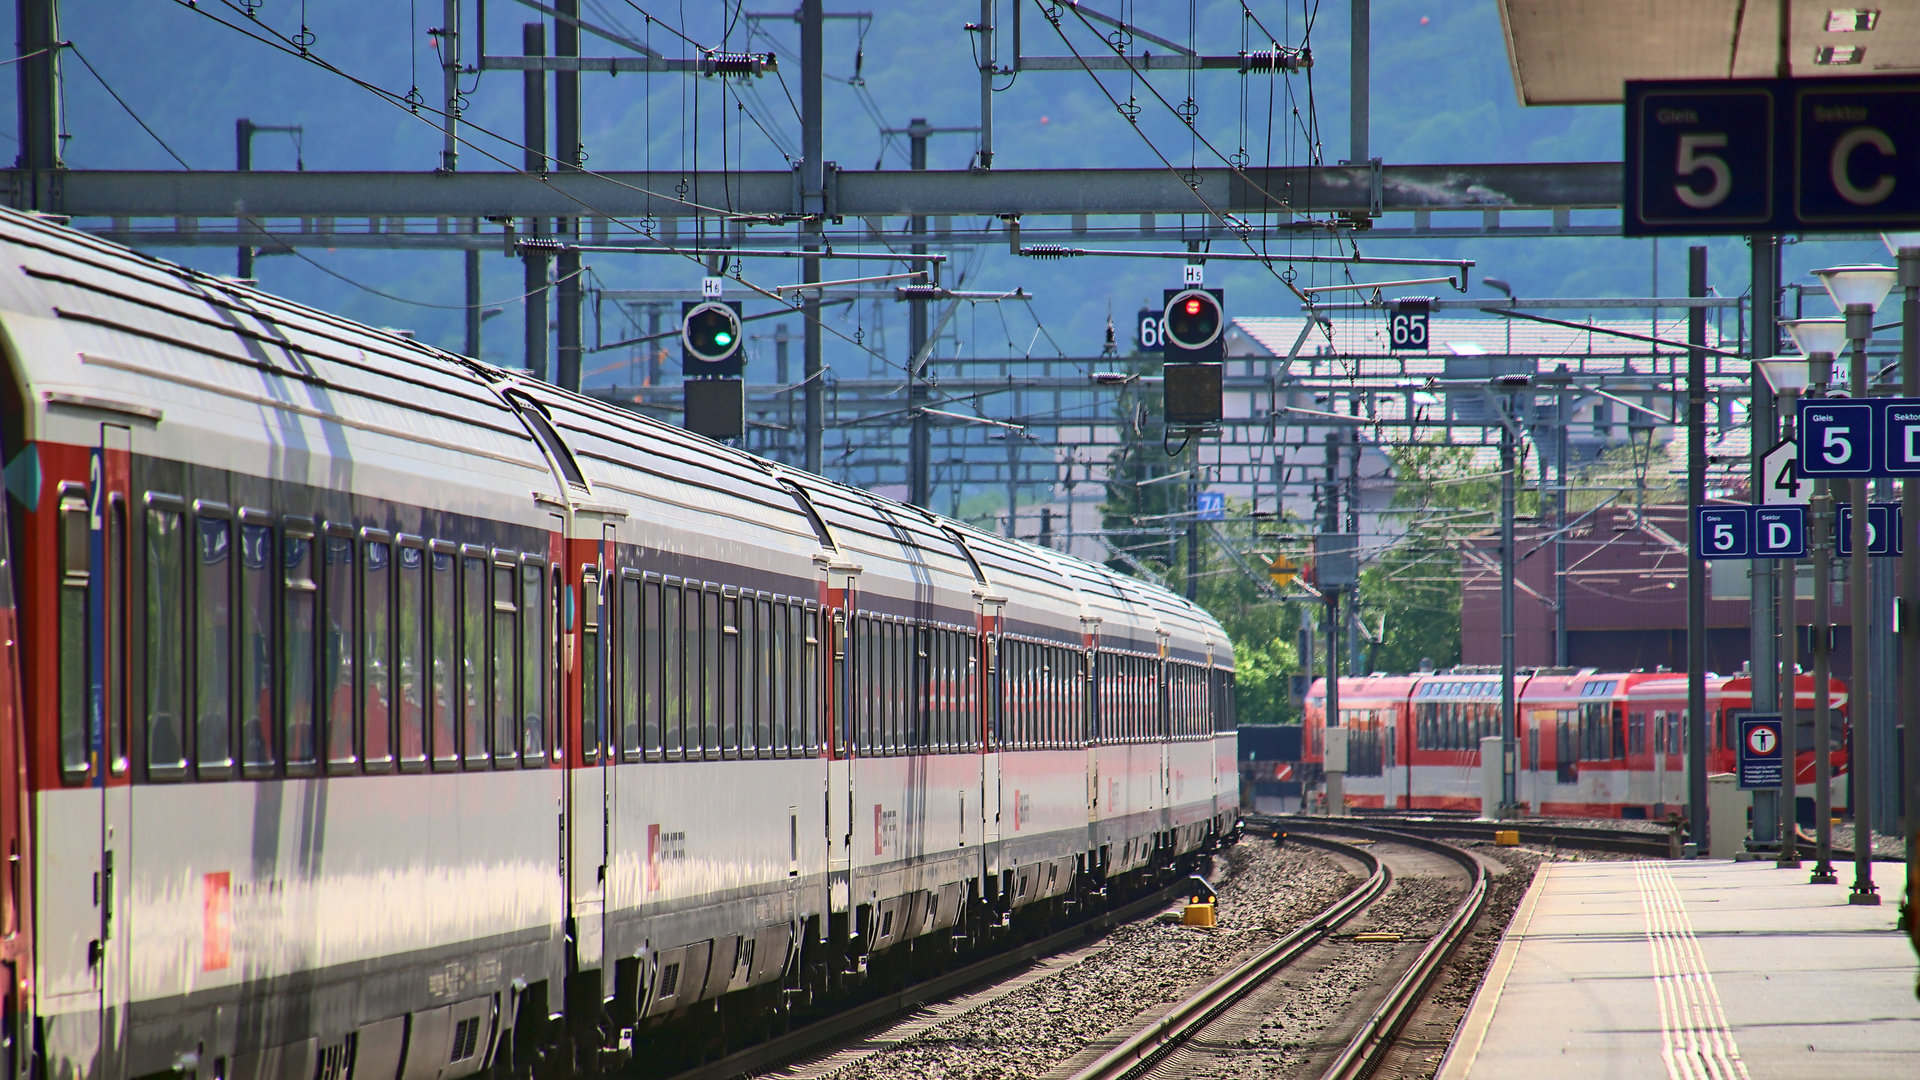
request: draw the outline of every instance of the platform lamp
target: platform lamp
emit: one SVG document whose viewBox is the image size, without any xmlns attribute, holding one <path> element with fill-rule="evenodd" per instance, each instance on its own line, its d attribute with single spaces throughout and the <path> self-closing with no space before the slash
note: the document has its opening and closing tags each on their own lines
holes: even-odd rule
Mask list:
<svg viewBox="0 0 1920 1080">
<path fill-rule="evenodd" d="M 1920 729 L 1912 718 L 1920 713 L 1920 541 L 1913 533 L 1920 525 L 1920 479 L 1908 477 L 1902 483 L 1903 542 L 1895 629 L 1898 636 L 1900 658 L 1896 714 L 1905 731 L 1903 745 L 1905 790 L 1902 801 L 1907 869 L 1904 915 L 1912 933 L 1914 920 L 1920 917 Z M 1902 292 L 1901 395 L 1910 398 L 1920 397 L 1920 232 L 1882 233 L 1882 241 L 1896 260 L 1898 286 Z"/>
<path fill-rule="evenodd" d="M 1818 884 L 1838 883 L 1831 864 L 1831 706 L 1830 695 L 1832 504 L 1828 481 L 1817 480 L 1809 510 L 1810 554 L 1812 561 L 1813 618 L 1810 632 L 1813 666 L 1816 864 L 1809 881 Z M 1810 397 L 1824 397 L 1829 387 L 1834 356 L 1845 343 L 1845 319 L 1839 318 L 1785 320 L 1782 324 L 1808 359 Z M 1797 759 L 1797 736 L 1794 742 Z"/>
<path fill-rule="evenodd" d="M 1872 821 L 1871 776 L 1873 747 L 1870 692 L 1872 596 L 1870 555 L 1867 550 L 1870 479 L 1857 477 L 1848 485 L 1854 490 L 1851 590 L 1853 677 L 1849 695 L 1849 712 L 1855 718 L 1849 758 L 1853 797 L 1855 875 L 1848 902 L 1860 905 L 1879 905 L 1880 897 L 1872 879 Z M 1852 265 L 1813 271 L 1845 318 L 1846 334 L 1850 342 L 1850 395 L 1858 400 L 1870 396 L 1866 343 L 1872 337 L 1874 313 L 1897 283 L 1896 268 L 1878 265 Z"/>
<path fill-rule="evenodd" d="M 1776 559 L 1777 595 L 1781 596 L 1787 631 L 1783 636 L 1779 706 L 1786 734 L 1781 781 L 1777 797 L 1780 844 L 1775 866 L 1798 869 L 1800 865 L 1796 832 L 1797 750 L 1793 745 L 1797 724 L 1798 634 L 1797 603 L 1797 559 Z M 1795 438 L 1796 402 L 1813 378 L 1807 355 L 1760 358 L 1753 362 L 1779 401 L 1778 413 L 1783 419 L 1783 438 L 1790 442 Z"/>
</svg>

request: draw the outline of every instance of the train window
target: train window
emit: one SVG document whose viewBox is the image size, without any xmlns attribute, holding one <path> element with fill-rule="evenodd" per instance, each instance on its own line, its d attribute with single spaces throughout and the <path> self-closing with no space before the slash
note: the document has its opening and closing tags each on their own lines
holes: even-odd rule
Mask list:
<svg viewBox="0 0 1920 1080">
<path fill-rule="evenodd" d="M 1635 755 L 1642 754 L 1647 751 L 1646 742 L 1646 713 L 1634 712 L 1629 715 L 1628 728 L 1628 752 Z"/>
<path fill-rule="evenodd" d="M 488 566 L 486 558 L 469 555 L 462 559 L 461 654 L 460 660 L 461 682 L 462 750 L 469 768 L 485 768 L 488 756 L 488 716 L 490 701 L 487 675 L 488 661 L 487 637 L 489 610 L 487 593 Z M 596 658 L 591 649 L 587 649 L 589 673 Z"/>
<path fill-rule="evenodd" d="M 354 542 L 351 536 L 326 535 L 322 542 L 322 586 L 324 590 L 324 611 L 321 644 L 321 698 L 326 722 L 327 758 L 330 771 L 350 771 L 359 761 L 355 753 L 356 657 Z"/>
<path fill-rule="evenodd" d="M 438 696 L 433 691 L 430 663 L 427 574 L 427 553 L 419 547 L 403 545 L 398 548 L 396 638 L 395 658 L 398 706 L 398 756 L 403 768 L 421 768 L 429 753 L 427 734 L 429 712 Z"/>
<path fill-rule="evenodd" d="M 431 655 L 431 677 L 428 685 L 431 693 L 430 754 L 439 767 L 446 768 L 458 760 L 455 696 L 459 685 L 456 651 L 456 631 L 455 558 L 451 552 L 435 550 L 430 555 L 430 605 L 429 636 Z"/>
<path fill-rule="evenodd" d="M 170 506 L 156 506 L 149 500 L 145 535 L 146 757 L 151 778 L 173 778 L 182 775 L 187 762 L 182 724 L 185 713 L 185 528 L 183 512 Z"/>
<path fill-rule="evenodd" d="M 896 623 L 891 626 L 892 685 L 889 693 L 891 722 L 889 730 L 889 749 L 895 753 L 910 753 L 914 748 L 913 730 L 915 725 L 913 659 L 913 625 Z"/>
<path fill-rule="evenodd" d="M 637 760 L 642 752 L 641 730 L 642 658 L 640 631 L 642 621 L 640 604 L 642 583 L 637 577 L 623 577 L 620 582 L 616 613 L 619 629 L 616 651 L 619 667 L 616 695 L 616 721 L 619 746 L 626 760 Z"/>
<path fill-rule="evenodd" d="M 522 759 L 528 765 L 545 764 L 550 745 L 557 760 L 559 739 L 547 739 L 546 719 L 557 709 L 552 703 L 555 684 L 555 670 L 551 651 L 558 631 L 554 607 L 550 607 L 550 597 L 558 596 L 559 570 L 555 567 L 551 576 L 555 587 L 547 588 L 548 572 L 545 560 L 537 556 L 524 556 L 521 568 L 521 707 Z"/>
<path fill-rule="evenodd" d="M 808 604 L 804 610 L 795 609 L 799 620 L 797 636 L 801 644 L 796 653 L 799 660 L 799 676 L 793 684 L 797 697 L 797 714 L 805 735 L 805 747 L 809 753 L 816 753 L 820 750 L 821 734 L 820 719 L 821 707 L 818 683 L 820 636 L 820 611 L 812 604 Z"/>
<path fill-rule="evenodd" d="M 370 539 L 363 543 L 361 551 L 362 671 L 362 756 L 370 771 L 386 771 L 393 759 L 392 735 L 393 707 L 391 669 L 392 634 L 391 629 L 392 549 L 388 542 Z"/>
<path fill-rule="evenodd" d="M 1680 754 L 1684 752 L 1685 746 L 1685 711 L 1679 712 L 1669 712 L 1667 716 L 1668 740 L 1668 752 L 1672 754 Z"/>
<path fill-rule="evenodd" d="M 662 632 L 662 585 L 656 581 L 645 581 L 644 586 L 644 624 L 641 638 L 642 660 L 640 667 L 640 685 L 642 696 L 643 736 L 645 752 L 656 760 L 660 757 L 663 746 L 663 712 L 665 696 L 665 684 L 662 655 L 665 637 Z"/>
<path fill-rule="evenodd" d="M 581 623 L 581 698 L 580 729 L 577 734 L 583 760 L 590 762 L 597 761 L 604 736 L 602 713 L 604 694 L 603 663 L 601 630 L 604 620 L 603 598 L 600 575 L 592 565 L 583 565 L 581 572 L 580 601 Z"/>
<path fill-rule="evenodd" d="M 703 594 L 702 615 L 704 651 L 698 664 L 689 669 L 702 674 L 701 716 L 704 722 L 704 751 L 708 758 L 719 758 L 722 744 L 720 725 L 721 713 L 721 651 L 720 596 L 717 588 L 709 587 Z"/>
<path fill-rule="evenodd" d="M 878 710 L 875 693 L 878 662 L 878 631 L 871 619 L 865 616 L 858 616 L 852 623 L 856 638 L 852 647 L 859 660 L 854 676 L 858 687 L 855 704 L 856 717 L 855 746 L 857 751 L 863 753 L 871 751 L 876 745 L 875 737 Z"/>
<path fill-rule="evenodd" d="M 759 758 L 772 757 L 775 750 L 776 709 L 782 699 L 778 684 L 779 670 L 773 649 L 774 619 L 776 610 L 769 599 L 762 597 L 754 601 L 753 635 L 750 651 L 754 659 L 750 685 L 754 698 L 754 744 Z"/>
<path fill-rule="evenodd" d="M 494 730 L 493 751 L 496 762 L 511 767 L 518 757 L 520 738 L 516 691 L 516 648 L 518 644 L 516 591 L 515 582 L 517 567 L 496 562 L 493 567 L 492 639 L 493 653 L 492 662 Z"/>
<path fill-rule="evenodd" d="M 203 779 L 224 776 L 233 764 L 231 745 L 232 700 L 233 596 L 232 521 L 223 517 L 210 517 L 204 503 L 196 506 L 195 655 L 195 746 L 196 774 Z"/>
<path fill-rule="evenodd" d="M 303 527 L 288 527 L 282 548 L 284 568 L 283 630 L 285 674 L 284 747 L 289 774 L 309 774 L 317 763 L 319 749 L 316 737 L 315 695 L 317 679 L 315 656 L 318 589 L 314 577 L 314 539 Z"/>
<path fill-rule="evenodd" d="M 1616 706 L 1612 711 L 1610 719 L 1611 749 L 1610 759 L 1623 759 L 1626 755 L 1626 746 L 1625 717 L 1622 709 Z"/>
<path fill-rule="evenodd" d="M 252 776 L 270 772 L 276 760 L 275 734 L 272 730 L 275 652 L 273 637 L 274 532 L 270 526 L 242 521 L 240 533 L 241 572 L 240 613 L 240 673 L 239 720 L 243 771 Z"/>
<path fill-rule="evenodd" d="M 727 756 L 737 756 L 741 750 L 740 639 L 740 605 L 737 597 L 723 595 L 720 599 L 720 619 L 718 636 L 709 635 L 709 643 L 717 647 L 709 662 L 717 661 L 718 672 L 717 702 L 720 716 L 720 747 Z"/>
<path fill-rule="evenodd" d="M 129 584 L 126 504 L 123 496 L 116 492 L 107 496 L 104 518 L 105 632 L 106 734 L 108 767 L 114 775 L 124 774 L 128 765 L 128 654 Z"/>
<path fill-rule="evenodd" d="M 1577 763 L 1578 757 L 1576 737 L 1577 712 L 1571 708 L 1556 711 L 1555 732 L 1556 783 L 1571 784 L 1577 780 Z"/>
<path fill-rule="evenodd" d="M 755 648 L 756 600 L 752 593 L 743 591 L 737 600 L 735 647 L 737 673 L 732 684 L 737 698 L 738 748 L 741 759 L 753 759 L 760 749 L 756 742 L 757 710 L 760 695 L 756 680 L 756 652 Z"/>
<path fill-rule="evenodd" d="M 90 538 L 88 499 L 85 484 L 62 484 L 59 520 L 61 557 L 59 599 L 59 738 L 61 769 L 67 782 L 79 782 L 89 769 L 91 754 L 88 707 L 90 673 L 89 658 L 88 608 L 90 573 Z"/>
<path fill-rule="evenodd" d="M 664 676 L 662 680 L 664 748 L 669 757 L 680 759 L 685 751 L 685 657 L 689 636 L 686 631 L 686 614 L 684 610 L 684 589 L 676 583 L 664 587 L 661 630 L 663 642 L 662 659 Z"/>
<path fill-rule="evenodd" d="M 763 604 L 763 618 L 768 620 L 763 627 L 767 660 L 765 673 L 767 684 L 770 728 L 768 745 L 777 757 L 786 757 L 793 744 L 789 727 L 791 721 L 789 684 L 792 666 L 788 658 L 791 645 L 789 622 L 792 616 L 787 601 L 776 598 L 769 604 Z"/>
</svg>

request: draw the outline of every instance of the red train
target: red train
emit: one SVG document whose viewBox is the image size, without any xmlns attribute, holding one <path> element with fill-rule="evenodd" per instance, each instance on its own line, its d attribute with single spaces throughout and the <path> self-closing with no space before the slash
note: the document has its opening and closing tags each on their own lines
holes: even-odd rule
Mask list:
<svg viewBox="0 0 1920 1080">
<path fill-rule="evenodd" d="M 1592 669 L 1523 669 L 1516 678 L 1518 775 L 1517 798 L 1528 813 L 1545 816 L 1659 819 L 1687 802 L 1685 748 L 1686 674 L 1663 671 L 1602 672 Z M 1339 690 L 1341 725 L 1349 729 L 1345 800 L 1349 807 L 1422 810 L 1477 810 L 1480 806 L 1480 738 L 1501 735 L 1501 679 L 1497 668 L 1461 667 L 1442 672 L 1341 678 Z M 1748 676 L 1707 677 L 1709 774 L 1733 771 L 1735 718 L 1752 708 Z M 1814 779 L 1813 728 L 1814 680 L 1809 674 L 1798 675 L 1797 786 L 1810 796 Z M 1313 682 L 1305 703 L 1303 761 L 1317 767 L 1324 762 L 1326 685 L 1323 678 Z M 1833 776 L 1846 770 L 1846 686 L 1831 679 Z"/>
</svg>

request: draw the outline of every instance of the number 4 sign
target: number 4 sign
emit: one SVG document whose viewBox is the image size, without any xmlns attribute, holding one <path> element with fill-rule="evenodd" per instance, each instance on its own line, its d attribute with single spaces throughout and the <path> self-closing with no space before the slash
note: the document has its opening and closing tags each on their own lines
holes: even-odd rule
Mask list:
<svg viewBox="0 0 1920 1080">
<path fill-rule="evenodd" d="M 1801 477 L 1798 470 L 1798 446 L 1794 440 L 1784 440 L 1766 453 L 1762 460 L 1762 474 L 1764 478 L 1762 501 L 1765 505 L 1804 505 L 1809 503 L 1814 483 Z"/>
</svg>

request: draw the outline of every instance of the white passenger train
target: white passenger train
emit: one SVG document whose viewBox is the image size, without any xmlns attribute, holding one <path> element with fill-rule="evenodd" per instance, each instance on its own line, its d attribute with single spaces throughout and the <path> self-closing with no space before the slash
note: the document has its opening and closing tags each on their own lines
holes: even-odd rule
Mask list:
<svg viewBox="0 0 1920 1080">
<path fill-rule="evenodd" d="M 1186 601 L 1145 583 L 782 467 L 523 377 L 105 244 L 48 220 L 0 211 L 0 442 L 7 481 L 0 595 L 0 837 L 13 860 L 0 885 L 0 971 L 11 1076 L 71 1080 L 445 1080 L 469 1074 L 567 1076 L 632 1046 L 643 1067 L 685 1062 L 863 980 L 892 980 L 1066 909 L 1162 879 L 1232 828 L 1237 803 L 1231 649 L 1217 624 Z"/>
</svg>

